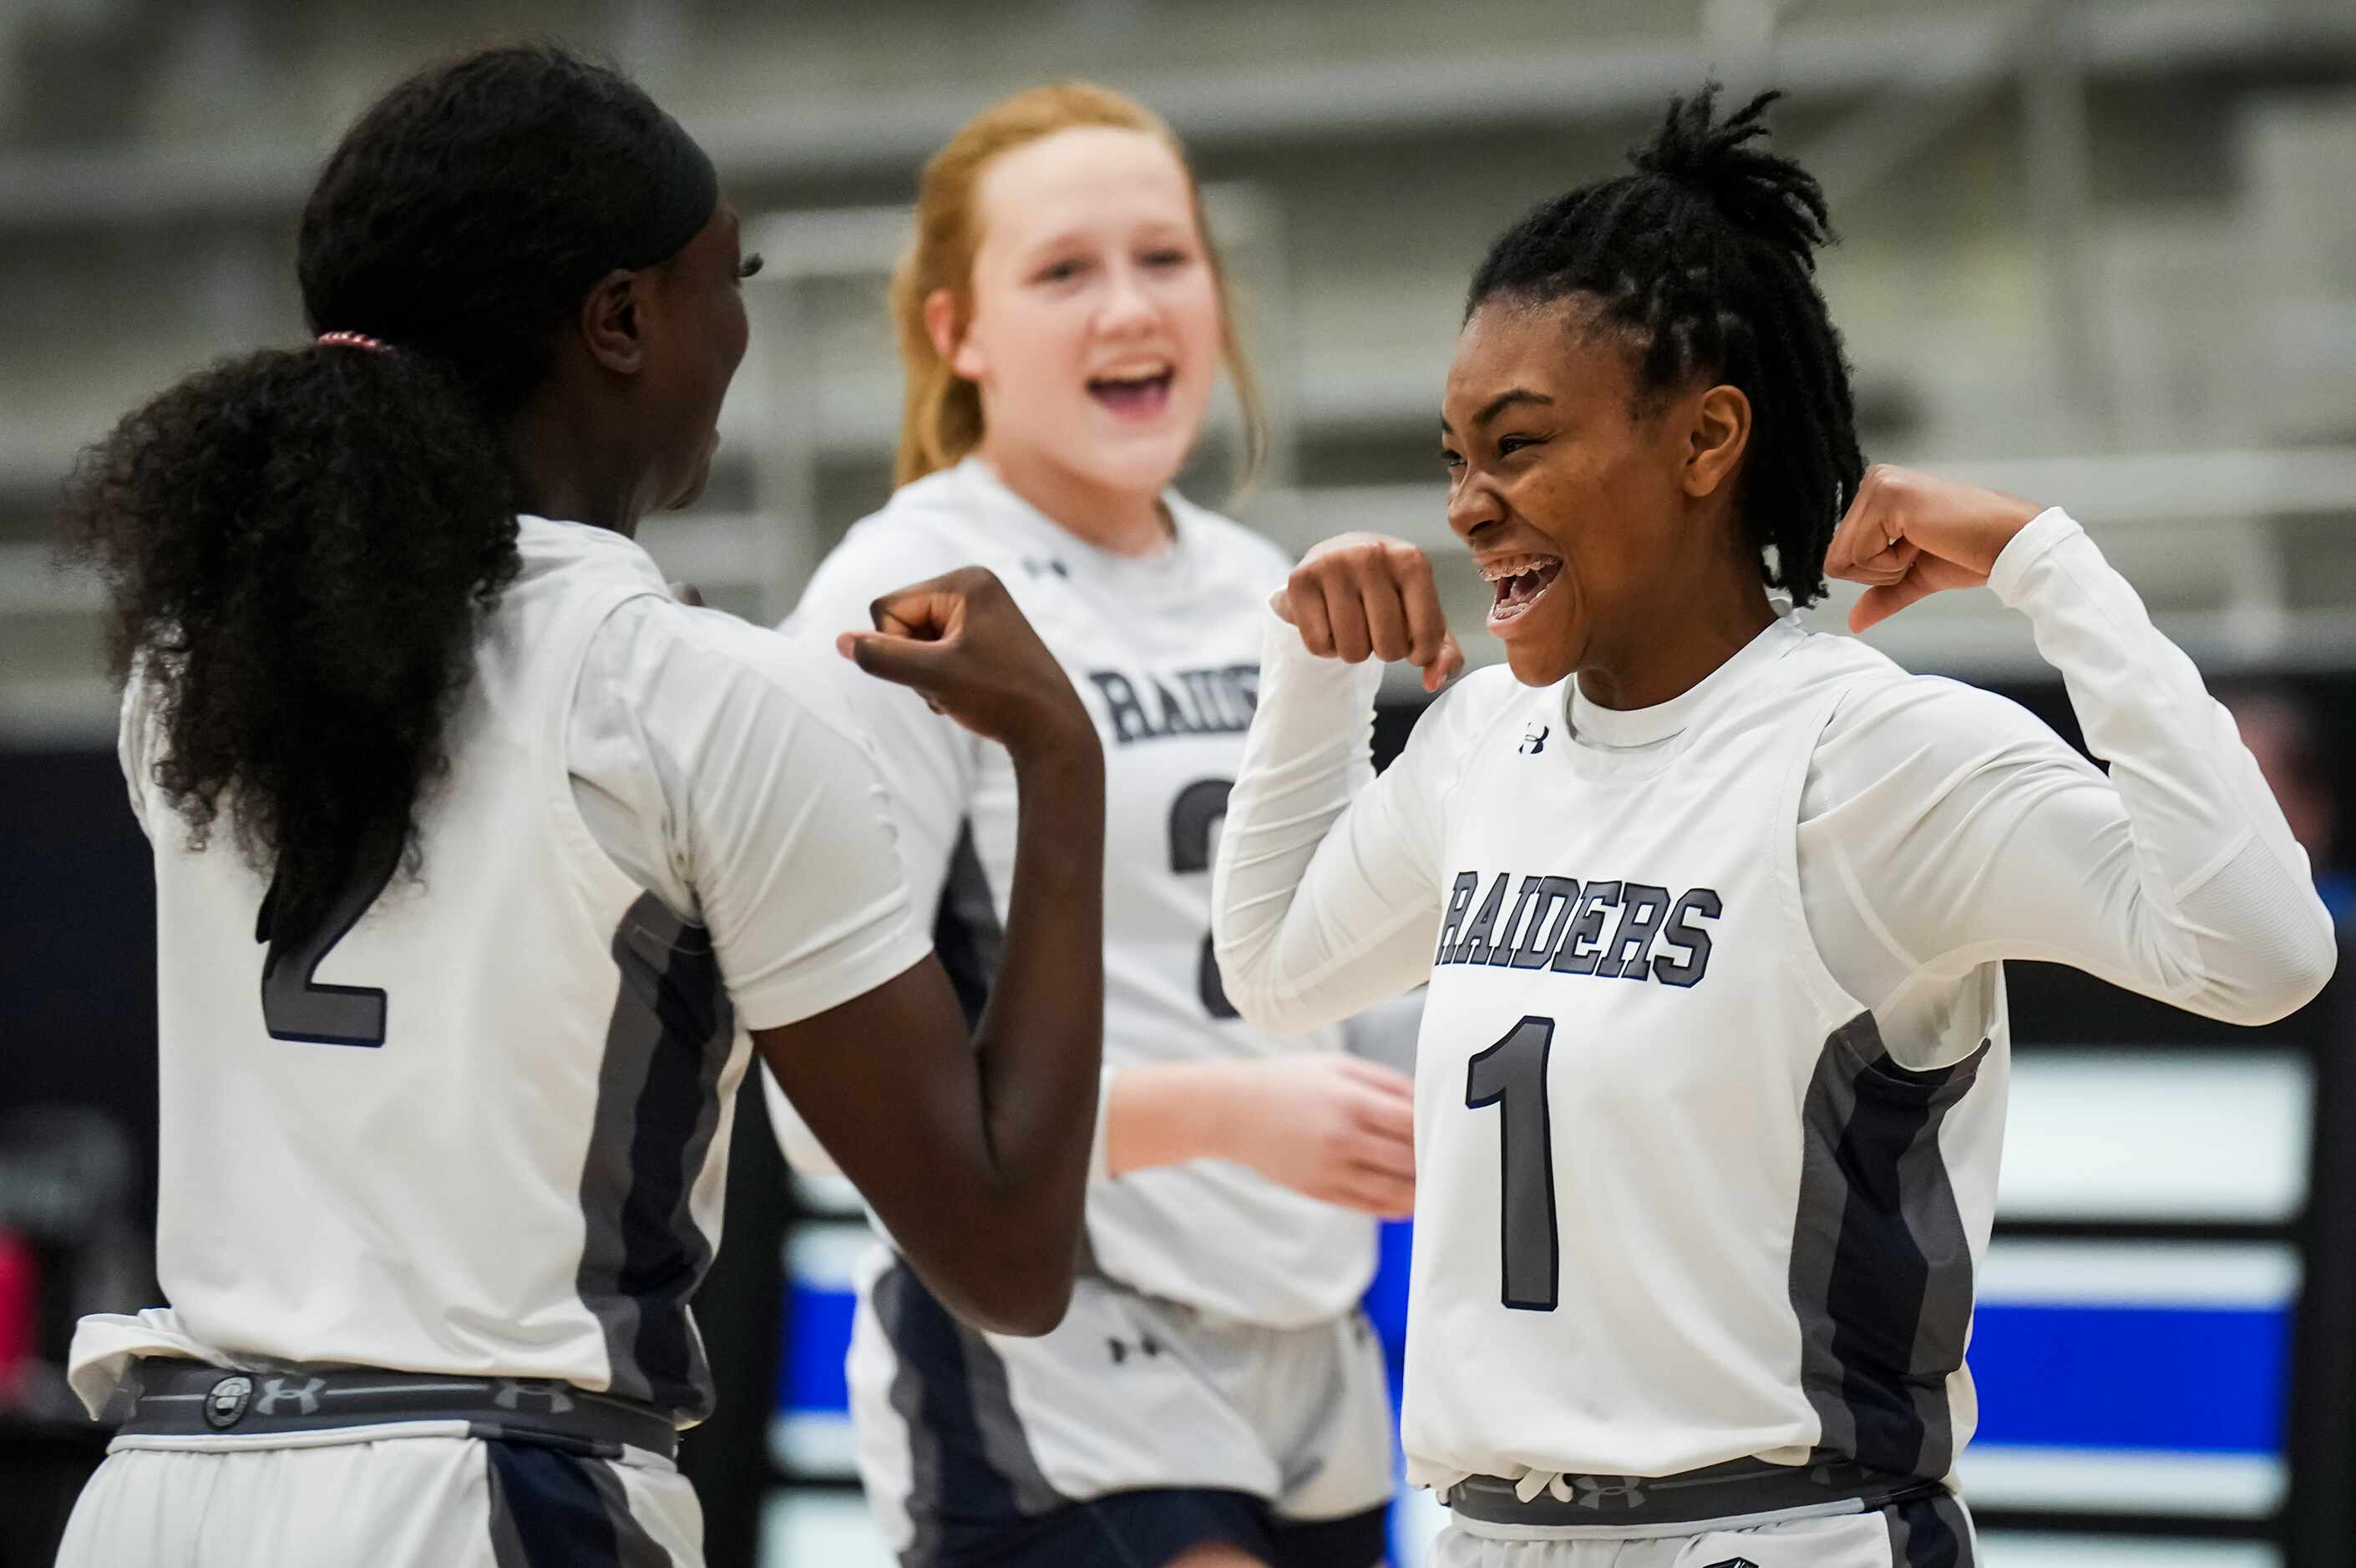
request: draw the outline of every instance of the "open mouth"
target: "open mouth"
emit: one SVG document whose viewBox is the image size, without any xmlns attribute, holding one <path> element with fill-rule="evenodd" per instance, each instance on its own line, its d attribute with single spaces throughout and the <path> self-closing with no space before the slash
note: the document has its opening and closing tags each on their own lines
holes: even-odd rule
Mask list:
<svg viewBox="0 0 2356 1568">
<path fill-rule="evenodd" d="M 1558 557 L 1535 555 L 1504 557 L 1480 565 L 1481 576 L 1491 583 L 1495 596 L 1486 620 L 1493 630 L 1521 617 L 1542 597 L 1560 571 L 1564 562 Z"/>
<path fill-rule="evenodd" d="M 1091 378 L 1087 384 L 1089 394 L 1115 414 L 1127 418 L 1146 419 L 1158 415 L 1166 405 L 1174 375 L 1174 367 L 1164 366 L 1161 369 L 1135 376 L 1107 376 Z"/>
</svg>

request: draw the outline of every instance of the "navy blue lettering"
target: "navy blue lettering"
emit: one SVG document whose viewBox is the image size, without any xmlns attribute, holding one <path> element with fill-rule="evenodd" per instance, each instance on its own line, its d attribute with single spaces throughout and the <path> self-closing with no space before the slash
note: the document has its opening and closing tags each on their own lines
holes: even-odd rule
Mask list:
<svg viewBox="0 0 2356 1568">
<path fill-rule="evenodd" d="M 1495 926 L 1501 912 L 1505 891 L 1512 879 L 1510 873 L 1500 872 L 1497 876 L 1464 938 L 1454 950 L 1450 962 L 1459 964 L 1485 964 L 1495 938 Z"/>
<path fill-rule="evenodd" d="M 1478 872 L 1467 870 L 1458 874 L 1454 881 L 1434 962 L 1435 965 L 1452 962 L 1451 948 L 1457 939 L 1463 919 L 1479 887 L 1480 880 Z"/>
<path fill-rule="evenodd" d="M 1528 874 L 1522 879 L 1515 905 L 1487 961 L 1492 965 L 1503 966 L 1514 960 L 1518 944 L 1517 933 L 1523 930 L 1523 918 L 1542 884 L 1542 877 Z"/>
<path fill-rule="evenodd" d="M 1553 955 L 1550 967 L 1557 973 L 1589 974 L 1595 972 L 1601 947 L 1583 947 L 1582 944 L 1600 943 L 1607 918 L 1604 912 L 1618 902 L 1622 883 L 1615 881 L 1590 881 L 1579 900 L 1574 916 L 1567 923 L 1563 936 Z"/>
<path fill-rule="evenodd" d="M 1598 976 L 1624 977 L 1643 982 L 1648 976 L 1646 955 L 1671 901 L 1665 888 L 1629 881 L 1622 889 L 1622 917 L 1596 967 Z"/>
<path fill-rule="evenodd" d="M 1665 953 L 1652 962 L 1652 976 L 1662 983 L 1683 987 L 1696 986 L 1704 976 L 1712 949 L 1710 933 L 1693 922 L 1717 919 L 1724 911 L 1719 893 L 1708 888 L 1695 888 L 1680 896 L 1661 931 L 1666 945 L 1683 950 L 1684 959 L 1672 961 Z"/>
<path fill-rule="evenodd" d="M 1562 925 L 1567 923 L 1579 895 L 1580 884 L 1576 879 L 1550 875 L 1540 879 L 1540 903 L 1511 960 L 1513 968 L 1540 968 L 1548 963 Z"/>
</svg>

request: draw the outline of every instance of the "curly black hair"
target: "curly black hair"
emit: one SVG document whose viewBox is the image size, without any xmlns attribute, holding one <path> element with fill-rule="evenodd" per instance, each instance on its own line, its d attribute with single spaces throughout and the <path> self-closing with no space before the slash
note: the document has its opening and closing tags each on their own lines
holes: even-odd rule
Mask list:
<svg viewBox="0 0 2356 1568">
<path fill-rule="evenodd" d="M 619 72 L 547 45 L 500 46 L 430 67 L 391 89 L 345 135 L 309 197 L 301 223 L 297 273 L 312 329 L 369 334 L 389 350 L 327 345 L 252 353 L 200 370 L 128 415 L 80 461 L 61 511 L 71 553 L 101 572 L 112 591 L 110 655 L 116 677 L 141 681 L 154 778 L 201 849 L 226 809 L 241 851 L 273 880 L 273 936 L 292 941 L 317 927 L 345 885 L 393 861 L 419 872 L 417 807 L 450 765 L 444 728 L 472 680 L 471 647 L 486 612 L 520 568 L 505 423 L 549 373 L 558 330 L 611 264 L 613 241 L 669 154 L 662 111 Z"/>
<path fill-rule="evenodd" d="M 1815 250 L 1835 240 L 1821 185 L 1794 160 L 1750 144 L 1768 133 L 1762 116 L 1779 93 L 1763 93 L 1722 120 L 1715 112 L 1719 85 L 1712 81 L 1690 97 L 1673 100 L 1653 140 L 1629 153 L 1634 173 L 1581 186 L 1540 205 L 1498 237 L 1473 277 L 1464 316 L 1496 296 L 1542 304 L 1576 294 L 1593 300 L 1594 324 L 1626 334 L 1631 341 L 1640 411 L 1706 373 L 1742 390 L 1753 409 L 1753 431 L 1740 482 L 1738 507 L 1762 560 L 1762 577 L 1805 606 L 1824 593 L 1823 560 L 1847 497 L 1854 497 L 1864 470 L 1843 346 L 1814 278 Z"/>
</svg>

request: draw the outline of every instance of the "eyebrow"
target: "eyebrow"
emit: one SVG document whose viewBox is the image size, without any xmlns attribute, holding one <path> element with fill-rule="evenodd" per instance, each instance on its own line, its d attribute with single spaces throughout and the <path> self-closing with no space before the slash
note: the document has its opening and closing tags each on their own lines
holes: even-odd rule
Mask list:
<svg viewBox="0 0 2356 1568">
<path fill-rule="evenodd" d="M 1524 389 L 1516 388 L 1499 394 L 1476 412 L 1471 422 L 1476 427 L 1486 425 L 1508 408 L 1523 405 L 1552 406 L 1552 398 Z M 1440 429 L 1443 434 L 1454 434 L 1453 429 L 1444 416 L 1440 419 Z"/>
</svg>

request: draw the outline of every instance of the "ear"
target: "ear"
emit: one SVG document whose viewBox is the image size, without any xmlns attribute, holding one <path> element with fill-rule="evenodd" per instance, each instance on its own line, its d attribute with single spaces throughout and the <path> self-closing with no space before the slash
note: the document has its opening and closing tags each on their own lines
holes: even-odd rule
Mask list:
<svg viewBox="0 0 2356 1568">
<path fill-rule="evenodd" d="M 951 290 L 944 288 L 932 291 L 924 303 L 924 319 L 926 332 L 937 353 L 954 373 L 969 380 L 980 381 L 986 373 L 986 360 L 958 318 L 958 303 Z"/>
<path fill-rule="evenodd" d="M 1683 489 L 1689 496 L 1699 497 L 1712 495 L 1734 475 L 1745 450 L 1751 426 L 1751 411 L 1746 395 L 1731 385 L 1719 384 L 1706 389 L 1693 403 L 1686 437 L 1687 444 Z"/>
<path fill-rule="evenodd" d="M 617 269 L 602 277 L 588 290 L 581 307 L 578 325 L 584 343 L 594 362 L 616 374 L 635 375 L 642 369 L 645 355 L 643 292 L 647 280 L 644 272 Z"/>
</svg>

